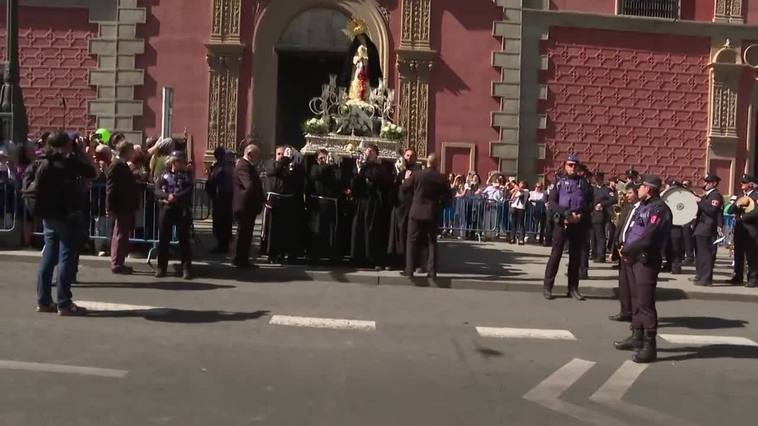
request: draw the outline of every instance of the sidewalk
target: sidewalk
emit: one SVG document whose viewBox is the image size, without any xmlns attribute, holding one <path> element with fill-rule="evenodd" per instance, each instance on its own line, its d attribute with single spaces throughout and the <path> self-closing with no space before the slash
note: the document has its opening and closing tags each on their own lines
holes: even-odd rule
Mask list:
<svg viewBox="0 0 758 426">
<path fill-rule="evenodd" d="M 229 265 L 229 259 L 205 254 L 202 242 L 193 247 L 196 251 L 196 258 L 205 260 L 195 262 L 195 273 L 199 280 L 208 279 L 267 282 L 310 281 L 328 281 L 374 285 L 407 285 L 428 286 L 452 289 L 541 292 L 545 265 L 549 254 L 549 248 L 532 245 L 519 246 L 498 242 L 483 243 L 445 240 L 441 242 L 440 274 L 436 280 L 421 278 L 409 279 L 401 276 L 398 271 L 366 271 L 343 267 L 310 267 L 302 265 L 270 265 L 262 264 L 259 270 L 249 272 L 238 270 Z M 658 300 L 690 299 L 758 302 L 758 289 L 717 284 L 713 287 L 697 287 L 687 280 L 694 275 L 694 267 L 686 267 L 684 275 L 660 274 L 658 292 Z M 591 264 L 589 279 L 581 281 L 580 288 L 586 296 L 600 298 L 615 298 L 618 271 L 611 268 L 611 264 Z M 0 251 L 0 261 L 18 261 L 36 263 L 39 258 L 39 251 Z M 714 280 L 718 282 L 729 278 L 731 273 L 730 261 L 723 250 L 719 255 Z M 554 291 L 555 296 L 566 293 L 566 278 L 567 256 L 564 255 Z M 81 261 L 88 266 L 109 268 L 109 258 L 82 256 Z M 144 259 L 130 259 L 129 263 L 141 269 L 147 269 Z"/>
</svg>

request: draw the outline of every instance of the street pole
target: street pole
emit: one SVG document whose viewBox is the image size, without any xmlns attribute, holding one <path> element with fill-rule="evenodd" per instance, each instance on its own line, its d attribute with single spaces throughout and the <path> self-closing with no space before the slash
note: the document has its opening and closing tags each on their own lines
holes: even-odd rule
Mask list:
<svg viewBox="0 0 758 426">
<path fill-rule="evenodd" d="M 18 0 L 6 0 L 6 10 L 7 50 L 7 61 L 3 84 L 0 90 L 0 112 L 11 114 L 10 120 L 12 124 L 10 129 L 3 129 L 4 137 L 12 140 L 18 144 L 23 144 L 27 138 L 28 130 L 28 123 L 21 88 L 19 84 L 20 78 L 18 33 Z"/>
</svg>

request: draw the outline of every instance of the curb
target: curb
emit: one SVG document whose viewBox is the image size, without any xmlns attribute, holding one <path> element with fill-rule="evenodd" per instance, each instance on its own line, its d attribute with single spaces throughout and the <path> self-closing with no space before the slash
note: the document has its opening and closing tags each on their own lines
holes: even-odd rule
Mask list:
<svg viewBox="0 0 758 426">
<path fill-rule="evenodd" d="M 313 281 L 345 283 L 372 286 L 411 286 L 437 288 L 449 290 L 470 290 L 542 293 L 542 286 L 499 277 L 492 277 L 487 279 L 440 277 L 433 280 L 423 277 L 408 278 L 400 276 L 388 276 L 372 271 L 356 271 L 352 269 L 339 268 L 327 270 L 311 269 L 301 266 L 273 266 L 265 265 L 253 272 L 254 276 L 250 279 L 241 279 L 241 273 L 227 263 L 217 262 L 193 262 L 193 268 L 198 277 L 205 277 L 222 280 L 233 280 L 255 282 L 272 282 Z M 688 290 L 677 288 L 669 288 L 658 286 L 656 293 L 657 301 L 685 300 L 721 301 L 758 303 L 758 290 L 753 294 L 742 294 L 698 291 L 697 289 Z M 584 281 L 580 287 L 583 294 L 590 299 L 617 299 L 617 288 L 591 286 L 591 282 Z M 0 251 L 0 262 L 38 263 L 40 254 L 34 252 L 9 251 Z M 80 263 L 89 267 L 107 269 L 109 265 L 109 258 L 90 256 L 81 256 Z M 567 286 L 556 285 L 553 294 L 559 297 L 567 292 Z M 143 263 L 146 259 L 132 258 L 133 262 Z"/>
</svg>

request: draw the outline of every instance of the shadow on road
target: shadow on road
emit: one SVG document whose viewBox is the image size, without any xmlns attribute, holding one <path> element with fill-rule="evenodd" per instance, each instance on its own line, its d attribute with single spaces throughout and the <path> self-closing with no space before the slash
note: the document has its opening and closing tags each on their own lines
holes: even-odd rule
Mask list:
<svg viewBox="0 0 758 426">
<path fill-rule="evenodd" d="M 268 310 L 261 310 L 250 312 L 231 312 L 212 310 L 208 311 L 194 310 L 173 309 L 155 308 L 157 309 L 141 310 L 107 311 L 89 311 L 86 317 L 105 318 L 143 318 L 147 320 L 152 321 L 175 323 L 185 323 L 189 324 L 255 320 L 269 314 Z"/>
<path fill-rule="evenodd" d="M 236 286 L 230 285 L 222 285 L 198 282 L 179 281 L 177 282 L 155 282 L 145 283 L 123 282 L 108 282 L 82 283 L 76 284 L 75 287 L 82 288 L 123 288 L 146 289 L 151 289 L 175 291 L 203 291 L 236 288 Z"/>
<path fill-rule="evenodd" d="M 657 361 L 681 361 L 697 359 L 711 359 L 722 358 L 745 359 L 758 359 L 758 347 L 752 346 L 730 345 L 725 344 L 721 345 L 710 345 L 698 347 L 663 348 L 658 348 L 659 353 L 675 353 L 675 355 L 664 357 L 659 356 Z"/>
<path fill-rule="evenodd" d="M 730 319 L 715 317 L 665 317 L 659 319 L 659 328 L 670 327 L 678 327 L 705 330 L 731 328 L 739 328 L 744 327 L 750 322 L 742 320 Z"/>
</svg>

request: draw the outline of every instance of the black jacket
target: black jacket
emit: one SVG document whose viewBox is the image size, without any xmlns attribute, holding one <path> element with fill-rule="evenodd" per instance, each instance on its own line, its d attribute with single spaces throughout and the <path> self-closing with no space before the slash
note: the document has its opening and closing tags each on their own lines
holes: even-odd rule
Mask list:
<svg viewBox="0 0 758 426">
<path fill-rule="evenodd" d="M 106 190 L 106 207 L 108 212 L 118 214 L 132 214 L 139 208 L 139 193 L 135 177 L 128 165 L 117 157 L 112 163 L 107 171 Z"/>
<path fill-rule="evenodd" d="M 65 156 L 61 154 L 51 154 L 41 161 L 37 170 L 35 179 L 37 188 L 36 207 L 36 214 L 43 219 L 66 219 L 76 212 L 85 211 L 89 208 L 81 196 L 80 183 L 80 178 L 94 179 L 96 175 L 95 166 L 76 154 L 69 154 Z"/>
<path fill-rule="evenodd" d="M 642 236 L 635 241 L 628 244 L 624 244 L 622 255 L 626 258 L 630 258 L 636 260 L 640 260 L 642 255 L 646 255 L 649 261 L 653 263 L 660 262 L 661 258 L 662 249 L 667 240 L 671 226 L 672 220 L 672 215 L 670 209 L 660 197 L 657 196 L 641 203 L 640 209 L 644 204 L 650 207 L 650 220 L 646 223 Z M 623 232 L 624 224 L 620 224 L 621 232 Z"/>
<path fill-rule="evenodd" d="M 592 224 L 601 224 L 607 222 L 610 218 L 609 213 L 609 208 L 618 203 L 618 197 L 615 191 L 607 186 L 593 186 L 593 202 L 591 214 Z M 596 210 L 595 205 L 601 204 L 601 210 Z"/>
<path fill-rule="evenodd" d="M 437 220 L 445 203 L 450 201 L 452 194 L 448 183 L 444 175 L 432 168 L 428 168 L 420 172 L 412 174 L 410 178 L 405 180 L 402 185 L 402 189 L 407 195 L 412 196 L 412 200 L 409 217 L 413 220 L 419 220 L 430 221 Z"/>
<path fill-rule="evenodd" d="M 262 184 L 258 173 L 254 165 L 244 159 L 240 159 L 235 167 L 233 174 L 233 211 L 235 215 L 244 215 L 257 216 L 262 210 L 265 199 Z"/>
<path fill-rule="evenodd" d="M 721 224 L 723 219 L 722 215 L 723 203 L 723 196 L 717 189 L 712 191 L 698 203 L 698 212 L 693 234 L 695 236 L 708 236 L 715 237 L 717 234 L 717 229 Z"/>
</svg>

